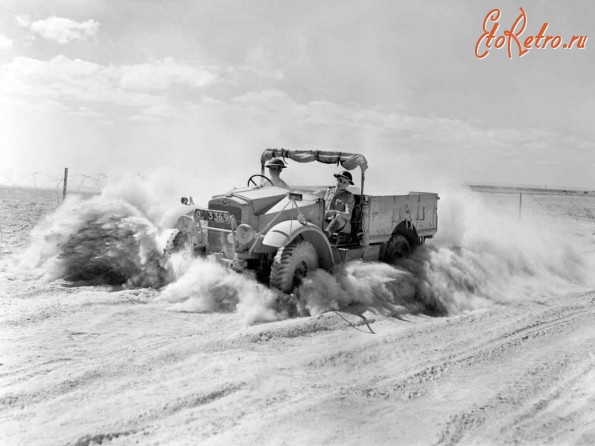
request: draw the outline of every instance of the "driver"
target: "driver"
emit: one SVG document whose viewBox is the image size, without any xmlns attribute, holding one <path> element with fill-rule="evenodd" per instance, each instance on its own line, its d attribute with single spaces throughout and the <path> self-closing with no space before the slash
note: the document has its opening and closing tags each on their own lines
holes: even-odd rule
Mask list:
<svg viewBox="0 0 595 446">
<path fill-rule="evenodd" d="M 285 181 L 280 178 L 280 176 L 282 169 L 286 168 L 285 163 L 280 159 L 276 158 L 272 158 L 272 159 L 266 162 L 265 165 L 269 170 L 270 175 L 272 184 L 277 187 L 285 188 L 286 189 L 290 189 L 290 187 Z"/>
<path fill-rule="evenodd" d="M 324 231 L 328 238 L 335 232 L 347 233 L 351 232 L 351 215 L 355 205 L 355 199 L 352 193 L 347 189 L 349 185 L 354 185 L 351 173 L 347 171 L 342 172 L 333 176 L 338 180 L 336 186 L 318 191 L 318 193 L 324 192 L 324 199 L 326 208 L 325 219 L 328 223 Z"/>
</svg>

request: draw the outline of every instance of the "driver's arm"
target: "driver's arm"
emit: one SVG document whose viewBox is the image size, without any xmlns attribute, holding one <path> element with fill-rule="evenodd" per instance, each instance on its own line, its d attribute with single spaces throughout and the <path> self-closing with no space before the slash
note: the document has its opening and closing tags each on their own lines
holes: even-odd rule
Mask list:
<svg viewBox="0 0 595 446">
<path fill-rule="evenodd" d="M 271 182 L 272 182 L 274 186 L 283 188 L 287 189 L 291 189 L 291 187 L 283 180 L 279 178 L 278 179 L 274 178 L 271 178 Z"/>
<path fill-rule="evenodd" d="M 332 187 L 325 187 L 312 192 L 311 193 L 311 194 L 320 198 L 322 198 L 326 196 L 326 195 Z"/>
<path fill-rule="evenodd" d="M 346 201 L 345 206 L 345 211 L 343 212 L 338 210 L 332 209 L 327 211 L 327 216 L 329 217 L 333 217 L 337 215 L 341 215 L 342 216 L 348 220 L 351 218 L 352 212 L 354 208 L 355 203 L 355 199 L 352 194 L 349 199 Z"/>
</svg>

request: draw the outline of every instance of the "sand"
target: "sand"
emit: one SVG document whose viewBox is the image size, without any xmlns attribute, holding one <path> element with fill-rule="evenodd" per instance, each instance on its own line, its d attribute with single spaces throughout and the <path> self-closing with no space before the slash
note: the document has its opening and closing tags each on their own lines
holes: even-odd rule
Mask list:
<svg viewBox="0 0 595 446">
<path fill-rule="evenodd" d="M 152 223 L 154 219 L 139 203 L 73 202 L 66 210 L 40 193 L 0 189 L 4 215 L 1 223 L 3 263 L 0 276 L 0 445 L 221 445 L 570 444 L 595 444 L 595 292 L 593 268 L 595 253 L 595 197 L 523 196 L 523 222 L 518 222 L 518 197 L 504 195 L 442 194 L 440 236 L 408 262 L 398 266 L 352 264 L 338 278 L 322 274 L 312 279 L 307 297 L 313 316 L 289 319 L 270 308 L 272 295 L 249 278 L 236 278 L 209 263 L 181 260 L 176 272 L 169 271 L 162 286 L 85 285 L 65 280 L 74 257 L 65 257 L 58 246 L 94 218 L 120 215 L 110 231 L 124 235 L 122 228 L 132 228 L 138 245 L 126 241 L 126 250 L 138 247 L 140 257 L 116 263 L 132 274 L 151 265 L 152 242 L 158 252 L 163 237 Z M 331 311 L 355 303 L 365 306 L 367 323 L 353 314 Z"/>
</svg>

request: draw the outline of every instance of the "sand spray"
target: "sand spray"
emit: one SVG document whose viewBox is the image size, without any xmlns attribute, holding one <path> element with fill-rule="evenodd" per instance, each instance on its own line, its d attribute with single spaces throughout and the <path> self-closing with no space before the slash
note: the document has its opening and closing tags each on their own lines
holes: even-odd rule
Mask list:
<svg viewBox="0 0 595 446">
<path fill-rule="evenodd" d="M 561 238 L 560 233 L 567 225 L 563 217 L 555 216 L 519 222 L 515 212 L 503 212 L 479 194 L 451 186 L 441 189 L 439 205 L 439 231 L 436 237 L 418 248 L 410 257 L 395 264 L 352 262 L 328 272 L 320 270 L 308 276 L 290 298 L 259 284 L 250 273 L 240 275 L 228 270 L 211 258 L 196 259 L 182 253 L 163 258 L 163 250 L 169 231 L 158 227 L 159 220 L 171 202 L 171 196 L 157 188 L 158 182 L 137 176 L 110 182 L 101 194 L 85 200 L 72 195 L 52 214 L 39 223 L 32 233 L 30 247 L 19 255 L 14 267 L 49 280 L 62 279 L 75 282 L 136 287 L 153 287 L 161 290 L 160 297 L 170 302 L 175 311 L 237 311 L 247 324 L 283 319 L 296 315 L 314 315 L 334 310 L 353 309 L 389 315 L 420 312 L 437 315 L 454 314 L 498 303 L 502 304 L 586 286 L 592 282 L 593 249 L 585 249 L 585 240 L 567 230 Z"/>
</svg>

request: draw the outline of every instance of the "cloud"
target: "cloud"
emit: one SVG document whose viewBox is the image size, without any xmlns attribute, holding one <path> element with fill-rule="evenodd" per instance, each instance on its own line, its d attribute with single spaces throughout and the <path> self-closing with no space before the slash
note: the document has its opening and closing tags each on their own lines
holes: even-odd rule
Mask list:
<svg viewBox="0 0 595 446">
<path fill-rule="evenodd" d="M 13 46 L 13 40 L 3 35 L 0 35 L 0 50 L 2 50 L 11 49 Z"/>
<path fill-rule="evenodd" d="M 269 78 L 273 80 L 283 80 L 285 77 L 282 71 L 274 67 L 272 52 L 261 46 L 259 46 L 252 49 L 248 54 L 246 59 L 246 63 L 241 70 L 252 71 L 260 76 L 260 77 Z"/>
<path fill-rule="evenodd" d="M 201 66 L 193 66 L 189 64 L 179 62 L 170 57 L 164 59 L 140 64 L 123 66 L 119 70 L 119 78 L 118 82 L 119 86 L 125 89 L 141 91 L 146 91 L 167 90 L 174 84 L 182 84 L 192 87 L 198 88 L 210 85 L 217 81 L 219 77 L 215 69 Z"/>
<path fill-rule="evenodd" d="M 217 67 L 205 67 L 178 61 L 171 58 L 130 65 L 103 65 L 79 59 L 73 59 L 60 55 L 46 61 L 24 57 L 15 57 L 12 62 L 0 66 L 0 94 L 12 96 L 24 96 L 32 100 L 51 98 L 55 99 L 110 103 L 126 106 L 151 106 L 161 104 L 168 89 L 175 85 L 181 85 L 187 88 L 203 88 L 220 81 Z"/>
<path fill-rule="evenodd" d="M 277 121 L 286 117 L 288 124 L 292 122 L 295 128 L 304 128 L 312 126 L 318 126 L 334 129 L 338 132 L 348 129 L 357 129 L 360 134 L 367 133 L 376 135 L 378 143 L 388 138 L 393 141 L 400 139 L 410 141 L 415 140 L 418 147 L 439 145 L 465 144 L 483 142 L 490 137 L 490 130 L 482 130 L 472 123 L 461 120 L 436 116 L 426 116 L 404 115 L 390 108 L 376 107 L 365 107 L 357 103 L 347 103 L 343 104 L 327 101 L 310 101 L 301 104 L 280 90 L 263 90 L 262 91 L 245 93 L 230 100 L 230 108 L 252 114 L 265 114 L 277 116 Z M 532 136 L 526 131 L 519 130 L 513 141 L 528 139 Z M 360 140 L 350 141 L 349 145 L 359 144 Z"/>
<path fill-rule="evenodd" d="M 30 16 L 22 15 L 20 16 L 16 16 L 16 20 L 19 26 L 26 28 L 29 28 L 32 22 L 31 21 L 29 17 Z"/>
<path fill-rule="evenodd" d="M 51 40 L 63 45 L 75 40 L 86 40 L 96 35 L 100 25 L 97 21 L 91 19 L 83 22 L 79 22 L 66 18 L 53 16 L 46 19 L 32 22 L 28 16 L 16 16 L 17 23 L 22 27 L 29 29 L 47 40 Z"/>
<path fill-rule="evenodd" d="M 137 121 L 156 122 L 160 121 L 164 119 L 175 118 L 180 116 L 180 111 L 176 108 L 171 105 L 164 103 L 160 103 L 151 106 L 143 110 L 142 113 L 131 116 L 129 119 L 133 121 Z"/>
<path fill-rule="evenodd" d="M 184 128 L 176 127 L 176 131 L 168 135 L 168 140 L 183 149 L 192 140 L 192 147 L 208 147 L 215 152 L 239 154 L 248 148 L 280 147 L 297 149 L 336 150 L 366 154 L 370 163 L 369 178 L 380 178 L 390 176 L 397 190 L 423 190 L 436 183 L 454 178 L 464 182 L 482 180 L 514 183 L 518 182 L 542 184 L 564 165 L 565 170 L 575 172 L 574 180 L 559 180 L 568 184 L 586 181 L 591 175 L 585 166 L 593 166 L 595 145 L 592 141 L 559 131 L 528 128 L 490 128 L 480 123 L 439 116 L 408 115 L 394 108 L 325 101 L 299 101 L 281 90 L 261 90 L 242 94 L 227 100 L 216 98 L 206 98 L 186 112 L 180 113 L 177 122 L 185 120 Z M 286 173 L 289 184 L 305 184 L 316 179 L 314 169 L 300 170 L 300 176 L 294 176 L 294 169 L 288 169 Z M 366 187 L 372 193 L 385 193 L 380 189 L 375 189 L 373 180 Z M 580 152 L 569 158 L 568 153 L 579 148 Z M 307 178 L 312 170 L 313 178 Z"/>
<path fill-rule="evenodd" d="M 444 172 L 453 177 L 469 181 L 475 180 L 517 182 L 526 175 L 528 165 L 535 179 L 521 181 L 543 184 L 555 175 L 561 164 L 581 182 L 590 175 L 586 168 L 594 163 L 595 145 L 588 135 L 571 134 L 562 131 L 527 128 L 490 128 L 484 122 L 439 116 L 407 115 L 399 107 L 365 106 L 355 102 L 299 101 L 284 91 L 273 89 L 249 91 L 227 99 L 218 90 L 208 90 L 212 97 L 204 97 L 207 87 L 227 82 L 227 68 L 201 65 L 169 58 L 125 65 L 105 65 L 61 55 L 46 61 L 18 56 L 11 62 L 0 66 L 0 96 L 3 102 L 10 100 L 10 108 L 35 109 L 35 104 L 42 104 L 57 114 L 68 113 L 95 119 L 106 113 L 121 123 L 123 117 L 131 120 L 151 138 L 138 134 L 133 144 L 160 147 L 178 146 L 182 158 L 198 147 L 208 147 L 217 152 L 238 153 L 249 148 L 279 147 L 339 150 L 370 154 L 370 176 L 387 175 L 382 169 L 388 166 L 404 191 L 425 187 L 429 177 L 436 178 Z"/>
</svg>

